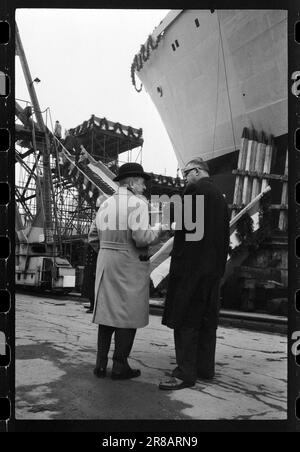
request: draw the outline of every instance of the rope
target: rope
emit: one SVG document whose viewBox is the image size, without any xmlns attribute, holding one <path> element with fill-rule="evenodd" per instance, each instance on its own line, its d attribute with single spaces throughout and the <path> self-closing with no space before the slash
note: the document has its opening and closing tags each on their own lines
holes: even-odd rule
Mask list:
<svg viewBox="0 0 300 452">
<path fill-rule="evenodd" d="M 236 145 L 234 131 L 233 123 L 233 119 L 231 103 L 229 91 L 228 81 L 226 65 L 225 61 L 225 57 L 223 41 L 222 33 L 221 28 L 220 20 L 218 12 L 217 13 L 218 23 L 219 27 L 219 31 L 221 43 L 223 58 L 224 64 L 225 78 L 227 90 L 227 93 L 229 105 L 231 120 L 232 132 L 233 134 L 234 148 L 236 151 Z"/>
</svg>

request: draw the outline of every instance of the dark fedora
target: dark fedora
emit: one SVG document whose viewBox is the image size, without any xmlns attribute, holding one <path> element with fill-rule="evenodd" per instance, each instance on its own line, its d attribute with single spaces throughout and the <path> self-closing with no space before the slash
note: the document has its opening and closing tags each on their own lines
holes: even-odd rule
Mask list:
<svg viewBox="0 0 300 452">
<path fill-rule="evenodd" d="M 143 168 L 140 164 L 136 163 L 124 163 L 119 169 L 119 174 L 112 180 L 117 181 L 119 181 L 127 177 L 141 177 L 145 179 L 146 180 L 150 180 L 151 176 L 148 174 L 144 172 Z"/>
</svg>

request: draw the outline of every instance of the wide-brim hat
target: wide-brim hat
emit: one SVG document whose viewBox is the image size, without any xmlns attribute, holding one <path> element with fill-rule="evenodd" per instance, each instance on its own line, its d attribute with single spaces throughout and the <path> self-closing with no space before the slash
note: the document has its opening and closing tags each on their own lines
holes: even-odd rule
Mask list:
<svg viewBox="0 0 300 452">
<path fill-rule="evenodd" d="M 148 174 L 144 172 L 142 165 L 141 165 L 137 163 L 125 163 L 119 168 L 119 172 L 117 176 L 112 180 L 117 181 L 119 181 L 127 177 L 141 177 L 145 179 L 146 180 L 150 180 L 151 176 Z"/>
</svg>

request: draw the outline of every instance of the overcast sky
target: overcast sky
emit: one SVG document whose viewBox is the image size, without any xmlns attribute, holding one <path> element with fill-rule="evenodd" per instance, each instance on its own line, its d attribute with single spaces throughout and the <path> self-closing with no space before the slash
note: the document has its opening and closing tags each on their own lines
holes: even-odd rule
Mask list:
<svg viewBox="0 0 300 452">
<path fill-rule="evenodd" d="M 144 90 L 138 94 L 131 83 L 130 70 L 134 56 L 145 42 L 148 36 L 166 15 L 169 10 L 100 10 L 32 9 L 17 9 L 16 19 L 33 80 L 37 76 L 42 82 L 35 85 L 41 109 L 50 107 L 53 123 L 58 119 L 64 129 L 73 128 L 90 118 L 91 114 L 137 128 L 142 128 L 144 140 L 143 155 L 143 166 L 146 171 L 176 176 L 177 162 L 171 143 L 158 113 L 148 94 Z M 16 98 L 30 100 L 18 56 L 16 62 Z"/>
</svg>

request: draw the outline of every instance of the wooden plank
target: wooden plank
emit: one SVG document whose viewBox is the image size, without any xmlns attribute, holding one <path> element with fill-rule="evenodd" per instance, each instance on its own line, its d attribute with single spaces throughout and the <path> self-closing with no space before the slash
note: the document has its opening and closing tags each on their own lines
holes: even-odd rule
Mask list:
<svg viewBox="0 0 300 452">
<path fill-rule="evenodd" d="M 273 152 L 273 148 L 274 144 L 273 135 L 269 136 L 268 141 L 266 148 L 266 153 L 263 171 L 266 174 L 270 174 L 271 164 Z M 262 184 L 261 188 L 262 192 L 266 187 L 268 184 L 268 180 L 269 179 L 265 178 L 262 180 Z"/>
<path fill-rule="evenodd" d="M 288 204 L 271 204 L 269 207 L 270 210 L 277 210 L 284 211 L 288 210 Z"/>
<path fill-rule="evenodd" d="M 264 163 L 265 157 L 266 144 L 265 140 L 266 140 L 265 136 L 263 132 L 262 131 L 259 137 L 259 141 L 257 149 L 256 158 L 254 169 L 254 171 L 258 173 L 258 174 L 263 172 Z M 261 182 L 260 178 L 254 176 L 252 188 L 251 199 L 254 199 L 260 192 L 261 186 Z"/>
<path fill-rule="evenodd" d="M 241 141 L 241 145 L 239 153 L 238 165 L 237 166 L 238 170 L 243 170 L 245 169 L 247 153 L 248 143 L 248 129 L 244 127 Z M 235 182 L 235 188 L 234 192 L 233 205 L 240 206 L 241 206 L 242 198 L 243 178 L 238 174 L 237 174 Z M 233 208 L 232 215 L 232 219 L 235 215 L 237 210 Z"/>
<path fill-rule="evenodd" d="M 251 138 L 249 139 L 247 151 L 247 156 L 245 169 L 246 171 L 250 171 L 251 170 L 251 166 L 253 163 L 253 159 L 256 155 L 257 146 L 258 144 L 256 136 L 254 129 L 251 133 Z M 250 202 L 250 198 L 252 189 L 252 182 L 250 178 L 246 175 L 244 178 L 243 188 L 242 199 L 242 205 L 246 205 Z"/>
<path fill-rule="evenodd" d="M 267 186 L 264 191 L 263 191 L 246 206 L 238 213 L 230 223 L 230 233 L 232 233 L 234 231 L 236 223 L 244 214 L 248 212 L 259 202 L 261 198 L 271 190 L 271 186 Z"/>
<path fill-rule="evenodd" d="M 280 211 L 284 210 L 288 210 L 288 204 L 271 204 L 269 207 L 270 210 L 280 210 Z M 233 207 L 232 204 L 229 204 L 228 207 L 231 211 Z M 238 213 L 238 210 L 237 211 Z"/>
<path fill-rule="evenodd" d="M 255 171 L 256 159 L 259 140 L 255 139 L 255 146 L 252 148 L 252 152 L 250 158 L 250 166 L 249 170 L 250 172 Z M 248 203 L 255 197 L 252 197 L 253 181 L 253 180 L 251 177 L 248 186 L 247 196 L 246 197 L 247 203 Z"/>
<path fill-rule="evenodd" d="M 245 176 L 250 176 L 248 177 L 270 180 L 278 180 L 284 182 L 288 182 L 288 177 L 287 175 L 269 174 L 262 173 L 258 173 L 254 171 L 237 170 L 233 170 L 232 173 L 235 174 L 239 174 Z"/>
<path fill-rule="evenodd" d="M 288 225 L 288 219 L 287 210 L 281 210 L 279 217 L 279 229 L 283 231 L 287 231 Z M 288 202 L 288 184 L 289 183 L 285 182 L 283 184 L 282 191 L 281 204 L 287 206 Z M 283 174 L 288 175 L 288 150 L 287 148 L 286 155 L 285 170 Z"/>
</svg>

